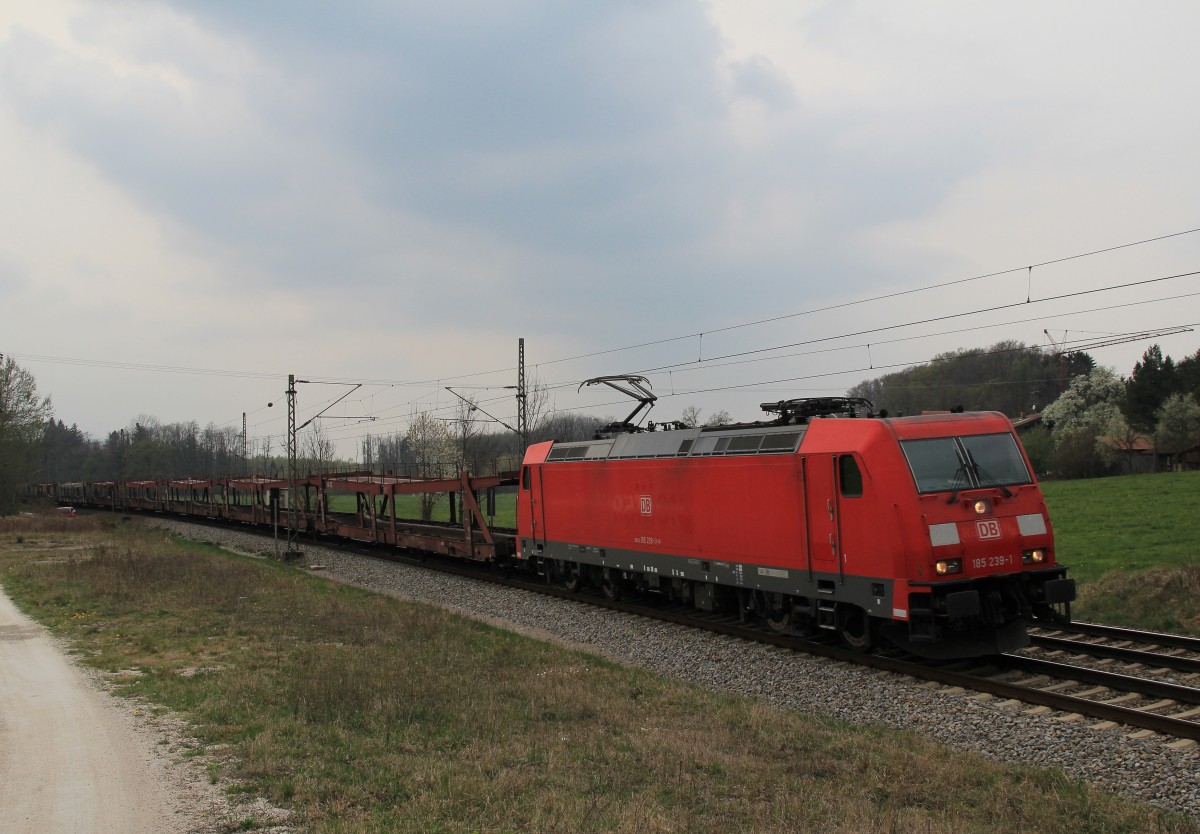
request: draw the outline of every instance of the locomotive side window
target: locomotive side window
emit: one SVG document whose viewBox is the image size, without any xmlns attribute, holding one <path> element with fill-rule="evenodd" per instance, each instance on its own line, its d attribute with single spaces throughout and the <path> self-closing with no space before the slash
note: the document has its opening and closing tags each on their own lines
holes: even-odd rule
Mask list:
<svg viewBox="0 0 1200 834">
<path fill-rule="evenodd" d="M 758 449 L 763 439 L 763 435 L 745 435 L 731 438 L 728 448 L 729 452 L 748 452 Z"/>
<path fill-rule="evenodd" d="M 525 465 L 522 469 L 521 490 L 526 491 L 530 490 L 531 481 L 530 472 L 530 468 Z"/>
<path fill-rule="evenodd" d="M 1030 483 L 1031 479 L 1014 439 L 1009 433 L 965 436 L 902 441 L 901 445 L 920 493 L 926 493 Z"/>
<path fill-rule="evenodd" d="M 838 467 L 840 492 L 843 497 L 860 497 L 863 493 L 863 478 L 859 467 L 854 457 L 850 455 L 840 455 L 838 459 Z"/>
<path fill-rule="evenodd" d="M 773 434 L 764 437 L 760 451 L 765 452 L 771 451 L 786 452 L 793 452 L 802 433 L 799 432 L 791 432 L 787 433 Z"/>
</svg>

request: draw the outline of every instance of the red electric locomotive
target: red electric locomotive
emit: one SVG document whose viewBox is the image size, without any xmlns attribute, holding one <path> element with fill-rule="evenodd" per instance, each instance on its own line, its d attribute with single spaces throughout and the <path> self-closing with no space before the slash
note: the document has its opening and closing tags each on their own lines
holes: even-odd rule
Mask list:
<svg viewBox="0 0 1200 834">
<path fill-rule="evenodd" d="M 763 404 L 777 419 L 751 424 L 638 431 L 628 421 L 590 441 L 533 444 L 524 456 L 518 502 L 518 557 L 571 587 L 593 583 L 612 596 L 635 586 L 705 610 L 731 609 L 759 616 L 777 630 L 830 629 L 851 647 L 866 649 L 881 637 L 919 655 L 958 658 L 1007 651 L 1027 644 L 1026 624 L 1033 619 L 1066 620 L 1075 585 L 1056 561 L 1045 502 L 1009 420 L 999 413 L 951 413 L 892 418 L 873 415 L 866 400 L 824 398 Z"/>
</svg>

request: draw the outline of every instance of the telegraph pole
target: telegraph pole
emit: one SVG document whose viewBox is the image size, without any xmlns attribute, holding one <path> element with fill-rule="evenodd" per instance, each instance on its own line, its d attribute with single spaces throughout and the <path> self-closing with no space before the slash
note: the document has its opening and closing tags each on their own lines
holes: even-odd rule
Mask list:
<svg viewBox="0 0 1200 834">
<path fill-rule="evenodd" d="M 296 512 L 297 508 L 296 485 L 298 464 L 297 459 L 296 401 L 295 375 L 289 373 L 287 391 L 288 407 L 288 517 L 286 549 L 284 555 L 285 559 L 297 558 L 301 555 L 298 544 L 298 532 L 296 528 Z"/>
<path fill-rule="evenodd" d="M 289 374 L 287 394 L 288 398 L 288 522 L 286 559 L 298 558 L 303 554 L 299 549 L 296 517 L 300 503 L 296 494 L 298 477 L 296 407 L 296 382 L 310 384 L 310 380 L 297 380 L 294 374 Z M 348 391 L 305 422 L 299 429 L 303 429 L 321 417 L 331 408 L 362 387 L 363 383 L 323 382 L 319 380 L 317 384 L 351 385 Z M 367 416 L 354 419 L 375 421 L 375 416 Z M 307 505 L 307 489 L 305 495 Z"/>
<path fill-rule="evenodd" d="M 523 459 L 525 450 L 528 446 L 528 433 L 526 403 L 527 399 L 525 367 L 525 347 L 523 336 L 519 341 L 518 387 L 517 385 L 518 417 L 517 423 L 520 446 L 518 453 L 518 460 Z"/>
</svg>

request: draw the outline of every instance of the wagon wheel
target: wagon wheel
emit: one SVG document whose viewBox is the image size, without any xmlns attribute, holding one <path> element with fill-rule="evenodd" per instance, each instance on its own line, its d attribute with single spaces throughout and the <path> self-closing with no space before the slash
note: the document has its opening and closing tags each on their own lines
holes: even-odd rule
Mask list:
<svg viewBox="0 0 1200 834">
<path fill-rule="evenodd" d="M 792 620 L 792 605 L 790 599 L 779 594 L 772 593 L 765 595 L 764 618 L 769 628 L 774 632 L 781 633 L 789 630 Z"/>
<path fill-rule="evenodd" d="M 603 593 L 606 598 L 610 600 L 616 600 L 620 598 L 621 594 L 617 573 L 609 568 L 604 568 L 600 585 Z"/>
<path fill-rule="evenodd" d="M 866 652 L 870 650 L 875 642 L 876 632 L 876 626 L 872 618 L 862 609 L 856 606 L 845 604 L 839 604 L 837 611 L 837 630 L 843 645 L 854 651 L 861 652 Z"/>
<path fill-rule="evenodd" d="M 580 565 L 574 562 L 563 563 L 562 572 L 562 583 L 564 588 L 573 593 L 577 592 L 582 588 L 584 583 L 582 571 Z"/>
</svg>

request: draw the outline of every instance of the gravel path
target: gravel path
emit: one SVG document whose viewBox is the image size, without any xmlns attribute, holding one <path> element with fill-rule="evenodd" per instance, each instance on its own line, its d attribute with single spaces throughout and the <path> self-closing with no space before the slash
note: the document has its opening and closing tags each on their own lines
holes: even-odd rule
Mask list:
<svg viewBox="0 0 1200 834">
<path fill-rule="evenodd" d="M 0 587 L 0 831 L 4 834 L 220 834 L 236 829 L 247 818 L 267 822 L 286 819 L 287 812 L 253 799 L 234 806 L 221 787 L 205 777 L 203 760 L 182 755 L 196 744 L 185 723 L 168 715 L 156 716 L 136 703 L 107 694 L 104 675 L 73 663 L 60 643 L 48 631 L 20 612 Z M 259 831 L 285 834 L 289 829 L 279 826 Z"/>
<path fill-rule="evenodd" d="M 1138 798 L 1163 808 L 1200 816 L 1200 747 L 1172 749 L 1159 739 L 1132 740 L 1120 731 L 1092 730 L 1093 721 L 1066 722 L 989 702 L 936 691 L 925 684 L 893 675 L 704 634 L 695 630 L 348 553 L 304 543 L 304 564 L 320 564 L 328 577 L 394 595 L 444 607 L 525 633 L 597 653 L 626 665 L 637 666 L 724 693 L 752 696 L 777 707 L 839 718 L 857 724 L 871 723 L 920 732 L 955 748 L 973 750 L 996 760 L 1059 768 L 1074 778 L 1091 782 L 1115 793 Z M 241 552 L 271 553 L 270 541 L 243 533 L 156 519 L 154 524 Z"/>
<path fill-rule="evenodd" d="M 155 754 L 155 744 L 134 730 L 128 713 L 94 687 L 81 670 L 68 661 L 47 631 L 19 612 L 0 589 L 0 787 L 0 830 L 9 834 L 40 834 L 44 832 L 111 832 L 115 834 L 174 834 L 188 829 L 175 817 L 165 762 Z"/>
</svg>

